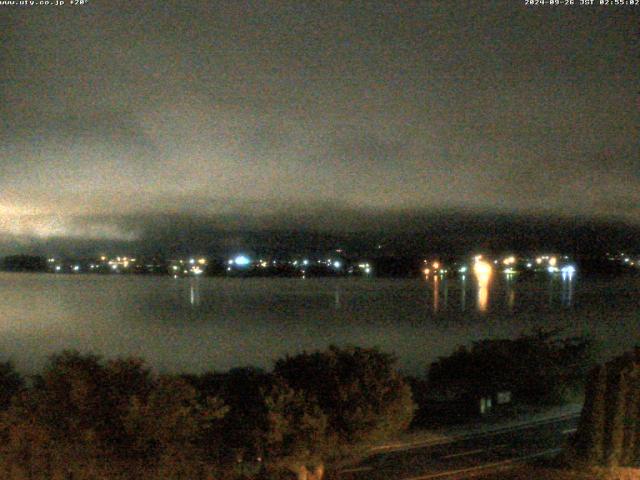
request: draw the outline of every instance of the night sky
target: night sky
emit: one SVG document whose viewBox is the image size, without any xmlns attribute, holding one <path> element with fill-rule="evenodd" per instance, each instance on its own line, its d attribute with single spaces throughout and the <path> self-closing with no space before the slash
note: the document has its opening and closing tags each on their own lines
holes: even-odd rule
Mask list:
<svg viewBox="0 0 640 480">
<path fill-rule="evenodd" d="M 51 242 L 189 242 L 188 232 L 291 230 L 340 231 L 428 229 L 433 215 L 506 216 L 613 221 L 640 226 L 639 7 L 525 7 L 524 1 L 324 2 L 255 1 L 128 2 L 91 0 L 87 6 L 39 7 L 0 7 L 0 247 L 27 251 Z"/>
</svg>

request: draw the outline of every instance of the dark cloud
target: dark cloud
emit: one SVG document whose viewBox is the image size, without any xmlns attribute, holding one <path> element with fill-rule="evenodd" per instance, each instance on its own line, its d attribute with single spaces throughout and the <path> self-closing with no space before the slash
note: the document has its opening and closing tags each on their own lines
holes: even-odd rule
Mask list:
<svg viewBox="0 0 640 480">
<path fill-rule="evenodd" d="M 221 1 L 141 5 L 128 2 L 93 2 L 83 8 L 4 9 L 0 54 L 0 235 L 6 238 L 100 238 L 136 242 L 169 217 L 186 226 L 196 217 L 211 230 L 289 228 L 351 231 L 376 222 L 369 219 L 381 214 L 389 229 L 415 223 L 415 215 L 393 222 L 394 215 L 427 211 L 426 223 L 434 212 L 454 210 L 481 214 L 536 215 L 640 223 L 640 152 L 638 147 L 637 70 L 638 8 L 530 8 L 511 2 L 468 2 L 464 7 L 445 2 L 367 2 Z"/>
</svg>

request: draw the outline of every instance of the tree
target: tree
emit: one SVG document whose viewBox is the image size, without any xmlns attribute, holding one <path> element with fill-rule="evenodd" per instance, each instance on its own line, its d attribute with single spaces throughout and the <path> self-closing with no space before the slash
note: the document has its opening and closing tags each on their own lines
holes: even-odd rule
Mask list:
<svg viewBox="0 0 640 480">
<path fill-rule="evenodd" d="M 576 438 L 575 447 L 579 456 L 589 463 L 598 464 L 603 460 L 605 453 L 603 449 L 605 430 L 606 393 L 607 381 L 607 373 L 606 364 L 593 369 L 588 378 L 585 395 L 585 402 L 582 411 L 578 429 L 580 433 Z"/>
<path fill-rule="evenodd" d="M 609 412 L 605 415 L 605 430 L 606 434 L 605 443 L 606 447 L 605 458 L 605 464 L 612 466 L 616 466 L 620 464 L 624 440 L 625 425 L 627 413 L 626 409 L 627 399 L 629 392 L 629 384 L 626 372 L 624 370 L 617 374 L 614 373 L 607 383 L 607 403 Z"/>
<path fill-rule="evenodd" d="M 26 255 L 14 255 L 10 256 L 4 257 L 0 263 L 0 268 L 7 271 L 20 272 L 43 272 L 47 270 L 47 261 L 45 257 Z"/>
<path fill-rule="evenodd" d="M 630 391 L 627 400 L 627 415 L 625 427 L 623 449 L 623 455 L 621 459 L 622 464 L 627 465 L 631 465 L 640 458 L 640 363 L 635 363 L 629 375 L 629 387 Z"/>
<path fill-rule="evenodd" d="M 123 420 L 125 429 L 134 442 L 133 447 L 138 454 L 147 458 L 177 455 L 186 453 L 196 455 L 200 446 L 199 442 L 202 437 L 202 433 L 212 421 L 222 418 L 228 410 L 221 401 L 215 398 L 208 398 L 204 405 L 199 402 L 196 390 L 183 379 L 178 377 L 162 376 L 154 384 L 146 398 L 132 397 L 127 411 Z"/>
<path fill-rule="evenodd" d="M 429 386 L 437 390 L 460 389 L 466 394 L 475 395 L 493 392 L 498 389 L 508 389 L 512 391 L 515 398 L 536 403 L 557 403 L 563 400 L 569 387 L 575 387 L 583 381 L 591 362 L 591 343 L 587 338 L 577 337 L 558 339 L 556 330 L 546 331 L 541 330 L 531 335 L 524 335 L 515 339 L 490 339 L 473 343 L 471 348 L 461 347 L 450 356 L 441 358 L 432 364 L 428 374 Z"/>
<path fill-rule="evenodd" d="M 300 477 L 304 478 L 308 471 L 309 466 L 313 471 L 323 471 L 323 460 L 330 451 L 330 442 L 327 430 L 327 415 L 323 413 L 317 403 L 307 400 L 302 392 L 294 390 L 282 382 L 278 382 L 270 390 L 264 399 L 268 410 L 267 417 L 267 429 L 265 437 L 265 455 L 269 459 L 271 469 L 277 470 L 286 469 L 293 471 Z"/>
<path fill-rule="evenodd" d="M 189 375 L 184 377 L 198 392 L 200 398 L 202 402 L 208 397 L 216 397 L 221 399 L 229 410 L 214 431 L 210 431 L 206 434 L 211 444 L 216 443 L 226 446 L 224 451 L 210 452 L 219 456 L 222 461 L 237 463 L 240 459 L 242 463 L 249 462 L 263 456 L 265 437 L 268 428 L 266 396 L 275 383 L 272 375 L 256 368 L 237 368 L 225 373 L 215 373 L 211 372 L 200 375 Z"/>
<path fill-rule="evenodd" d="M 4 363 L 0 363 L 0 411 L 5 410 L 9 407 L 11 400 L 24 386 L 24 379 L 16 372 L 12 363 L 10 362 L 6 362 Z"/>
<path fill-rule="evenodd" d="M 13 397 L 9 408 L 0 412 L 0 457 L 27 478 L 54 478 L 75 475 L 97 478 L 200 478 L 226 467 L 220 460 L 224 451 L 240 454 L 239 475 L 282 473 L 284 469 L 294 471 L 300 480 L 321 480 L 326 461 L 336 461 L 408 426 L 415 408 L 408 385 L 396 370 L 394 357 L 374 349 L 332 347 L 325 351 L 285 358 L 277 362 L 274 374 L 252 369 L 239 369 L 223 374 L 207 374 L 199 376 L 154 376 L 140 359 L 119 359 L 105 362 L 95 355 L 69 351 L 54 355 L 30 386 L 25 386 L 9 364 L 4 365 L 0 377 Z"/>
<path fill-rule="evenodd" d="M 64 444 L 72 442 L 92 449 L 94 454 L 99 454 L 103 446 L 101 441 L 108 438 L 106 420 L 112 416 L 108 413 L 109 406 L 104 400 L 105 371 L 97 356 L 89 354 L 81 354 L 75 351 L 65 351 L 52 356 L 43 373 L 35 378 L 34 387 L 31 391 L 31 395 L 39 422 L 47 427 L 56 440 Z"/>
<path fill-rule="evenodd" d="M 634 353 L 624 355 L 595 368 L 589 376 L 589 381 L 586 392 L 586 397 L 578 429 L 568 452 L 568 458 L 591 465 L 620 466 L 633 466 L 640 458 L 638 430 L 640 415 L 638 395 L 640 391 L 640 349 Z"/>
<path fill-rule="evenodd" d="M 364 448 L 381 439 L 396 434 L 409 426 L 415 410 L 410 388 L 396 369 L 396 359 L 390 355 L 377 350 L 354 347 L 343 349 L 333 346 L 323 352 L 305 353 L 280 360 L 275 365 L 274 374 L 285 381 L 293 390 L 300 391 L 307 401 L 316 403 L 321 412 L 327 416 L 327 432 L 334 440 L 334 453 L 338 456 L 346 452 Z"/>
</svg>

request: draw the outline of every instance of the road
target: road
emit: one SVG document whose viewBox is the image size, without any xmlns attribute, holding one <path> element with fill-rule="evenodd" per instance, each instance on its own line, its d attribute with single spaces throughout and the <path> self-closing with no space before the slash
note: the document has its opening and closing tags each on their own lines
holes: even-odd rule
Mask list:
<svg viewBox="0 0 640 480">
<path fill-rule="evenodd" d="M 509 467 L 530 459 L 558 453 L 571 433 L 575 431 L 579 416 L 572 415 L 551 420 L 547 420 L 491 432 L 460 437 L 445 442 L 417 445 L 396 445 L 389 451 L 381 451 L 368 458 L 355 467 L 341 471 L 339 479 L 344 480 L 443 480 L 468 478 L 483 473 Z"/>
</svg>

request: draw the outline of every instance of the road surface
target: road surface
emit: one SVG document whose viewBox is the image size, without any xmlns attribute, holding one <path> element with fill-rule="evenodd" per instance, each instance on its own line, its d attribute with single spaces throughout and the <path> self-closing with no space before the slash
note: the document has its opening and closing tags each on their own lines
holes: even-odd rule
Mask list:
<svg viewBox="0 0 640 480">
<path fill-rule="evenodd" d="M 579 415 L 571 415 L 559 418 L 506 428 L 490 432 L 459 437 L 443 442 L 436 443 L 397 445 L 387 451 L 379 451 L 353 468 L 343 470 L 338 478 L 345 480 L 443 480 L 468 478 L 515 465 L 527 460 L 558 453 L 566 442 L 569 435 L 575 431 Z"/>
</svg>

